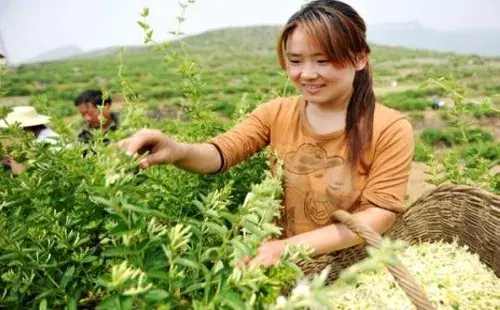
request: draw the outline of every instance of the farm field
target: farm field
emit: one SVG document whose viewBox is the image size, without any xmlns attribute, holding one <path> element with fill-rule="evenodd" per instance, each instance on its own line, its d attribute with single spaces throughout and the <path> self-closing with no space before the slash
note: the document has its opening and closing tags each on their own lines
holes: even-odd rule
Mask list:
<svg viewBox="0 0 500 310">
<path fill-rule="evenodd" d="M 252 252 L 261 241 L 274 233 L 271 220 L 278 213 L 280 188 L 275 178 L 265 177 L 267 151 L 221 175 L 198 176 L 169 167 L 156 167 L 138 173 L 134 160 L 101 143 L 84 159 L 81 155 L 88 147 L 79 145 L 56 155 L 47 149 L 38 150 L 22 132 L 13 130 L 0 132 L 2 140 L 12 138 L 8 146 L 0 148 L 0 155 L 13 154 L 27 161 L 28 171 L 15 179 L 3 173 L 0 178 L 0 308 L 92 309 L 99 305 L 104 309 L 244 309 L 245 302 L 257 297 L 256 308 L 270 306 L 298 271 L 287 264 L 261 271 L 237 273 L 233 268 L 234 262 Z M 126 48 L 120 53 L 115 49 L 72 59 L 10 68 L 2 75 L 0 85 L 0 108 L 29 104 L 54 118 L 53 128 L 63 135 L 63 143 L 74 143 L 82 122 L 73 101 L 78 93 L 89 88 L 103 89 L 113 100 L 112 109 L 120 114 L 122 128 L 110 136 L 114 142 L 144 127 L 157 128 L 183 141 L 202 141 L 226 130 L 260 104 L 276 96 L 295 95 L 295 91 L 279 68 L 274 45 L 278 27 L 262 26 L 216 30 L 186 38 L 184 46 L 174 41 L 164 52 L 145 47 Z M 500 59 L 384 46 L 372 46 L 372 66 L 378 102 L 407 114 L 412 122 L 417 143 L 408 191 L 408 205 L 436 185 L 446 183 L 472 185 L 500 195 Z M 445 102 L 443 109 L 433 111 L 432 102 L 435 95 Z M 272 205 L 265 213 L 259 206 Z M 242 230 L 249 232 L 244 237 L 238 232 Z M 250 191 L 254 198 L 245 200 Z"/>
</svg>

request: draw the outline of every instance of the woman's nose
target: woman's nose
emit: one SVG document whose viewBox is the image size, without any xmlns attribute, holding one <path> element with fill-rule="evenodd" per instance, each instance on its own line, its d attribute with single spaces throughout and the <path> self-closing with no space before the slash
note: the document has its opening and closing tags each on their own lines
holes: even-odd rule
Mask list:
<svg viewBox="0 0 500 310">
<path fill-rule="evenodd" d="M 317 78 L 318 75 L 315 67 L 314 66 L 308 65 L 304 65 L 301 73 L 301 77 L 304 79 L 313 79 Z"/>
</svg>

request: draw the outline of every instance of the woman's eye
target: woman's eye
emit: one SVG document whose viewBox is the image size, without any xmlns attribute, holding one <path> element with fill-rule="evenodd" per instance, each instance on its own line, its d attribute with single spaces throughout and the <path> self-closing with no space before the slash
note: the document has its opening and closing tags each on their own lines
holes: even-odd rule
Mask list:
<svg viewBox="0 0 500 310">
<path fill-rule="evenodd" d="M 330 60 L 318 60 L 318 63 L 321 64 L 329 64 L 330 62 Z"/>
<path fill-rule="evenodd" d="M 298 60 L 289 60 L 290 63 L 294 64 L 298 64 L 301 62 Z"/>
</svg>

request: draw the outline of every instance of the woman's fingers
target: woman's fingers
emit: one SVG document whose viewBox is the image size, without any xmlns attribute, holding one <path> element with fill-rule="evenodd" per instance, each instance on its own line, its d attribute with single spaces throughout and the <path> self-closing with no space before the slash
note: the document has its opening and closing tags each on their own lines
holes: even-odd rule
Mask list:
<svg viewBox="0 0 500 310">
<path fill-rule="evenodd" d="M 128 155 L 132 156 L 149 147 L 153 146 L 159 142 L 158 132 L 153 130 L 140 130 L 135 134 L 131 137 L 122 140 L 117 143 L 117 146 L 121 149 Z"/>
</svg>

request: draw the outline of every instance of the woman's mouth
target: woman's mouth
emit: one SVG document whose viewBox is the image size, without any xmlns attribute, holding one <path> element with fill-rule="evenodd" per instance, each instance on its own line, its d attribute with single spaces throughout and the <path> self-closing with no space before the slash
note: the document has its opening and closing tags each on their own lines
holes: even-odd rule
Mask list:
<svg viewBox="0 0 500 310">
<path fill-rule="evenodd" d="M 303 88 L 308 92 L 311 94 L 315 94 L 319 92 L 325 85 L 323 84 L 303 84 Z"/>
</svg>

